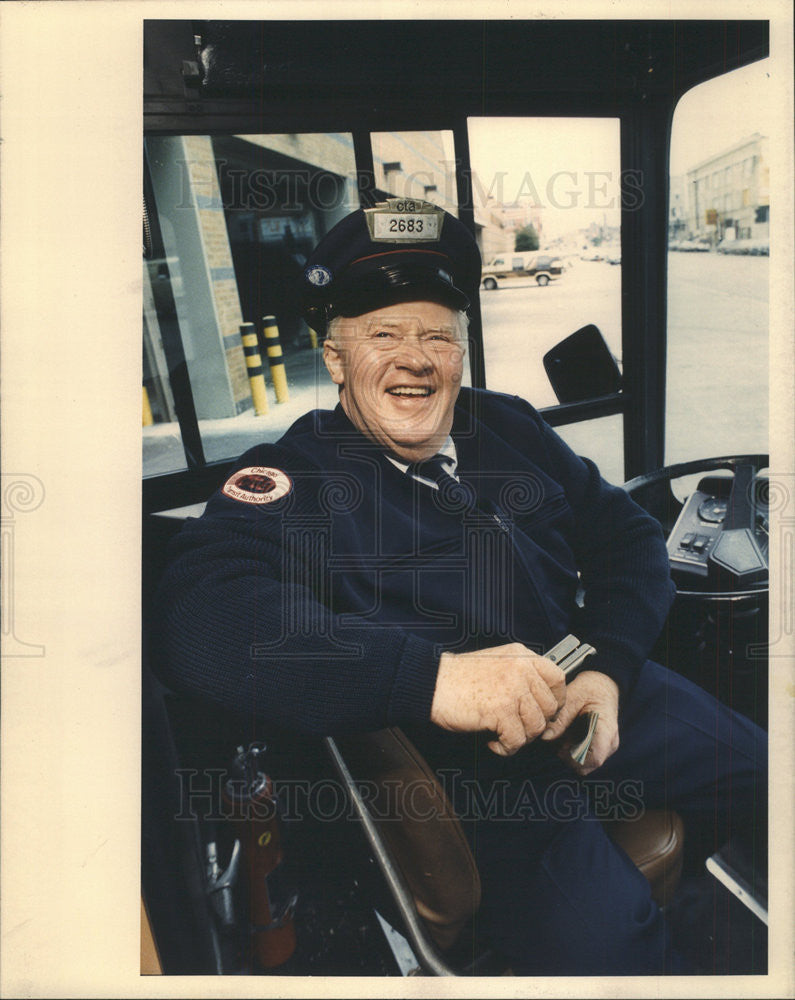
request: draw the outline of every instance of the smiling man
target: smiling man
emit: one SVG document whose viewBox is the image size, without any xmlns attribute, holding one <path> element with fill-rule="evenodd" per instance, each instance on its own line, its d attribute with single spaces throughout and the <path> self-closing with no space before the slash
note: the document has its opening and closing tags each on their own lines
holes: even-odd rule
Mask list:
<svg viewBox="0 0 795 1000">
<path fill-rule="evenodd" d="M 285 730 L 310 736 L 403 727 L 435 767 L 462 778 L 450 791 L 472 839 L 484 889 L 478 924 L 519 974 L 609 974 L 681 971 L 647 882 L 597 822 L 591 781 L 614 792 L 606 812 L 614 817 L 625 780 L 632 779 L 636 806 L 674 808 L 712 819 L 723 839 L 732 824 L 750 826 L 753 802 L 764 810 L 765 735 L 683 679 L 646 659 L 668 612 L 673 592 L 661 528 L 621 490 L 605 482 L 592 463 L 575 455 L 531 406 L 519 398 L 462 387 L 468 307 L 478 291 L 481 261 L 474 239 L 459 221 L 431 204 L 397 199 L 344 218 L 319 244 L 305 268 L 302 290 L 306 319 L 324 340 L 324 361 L 340 395 L 336 410 L 306 413 L 279 441 L 247 451 L 199 519 L 189 522 L 177 540 L 158 600 L 160 672 L 166 681 L 249 719 L 263 736 Z M 571 632 L 596 650 L 573 679 L 543 654 Z M 573 760 L 565 735 L 575 720 L 590 713 L 597 721 L 584 760 Z M 502 787 L 496 815 L 491 791 Z"/>
<path fill-rule="evenodd" d="M 463 316 L 438 302 L 418 302 L 386 306 L 352 319 L 337 317 L 332 321 L 324 347 L 325 363 L 333 380 L 340 388 L 340 402 L 348 417 L 357 429 L 380 444 L 390 456 L 414 462 L 429 458 L 439 451 L 449 436 L 463 372 L 463 358 L 466 345 L 466 327 Z"/>
</svg>

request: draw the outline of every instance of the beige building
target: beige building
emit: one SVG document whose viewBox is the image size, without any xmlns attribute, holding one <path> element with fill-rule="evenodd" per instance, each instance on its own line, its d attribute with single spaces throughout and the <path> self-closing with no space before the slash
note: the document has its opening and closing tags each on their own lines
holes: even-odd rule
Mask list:
<svg viewBox="0 0 795 1000">
<path fill-rule="evenodd" d="M 669 190 L 669 241 L 686 238 L 688 230 L 688 220 L 686 180 L 684 176 L 679 175 L 670 177 Z"/>
<path fill-rule="evenodd" d="M 458 215 L 456 179 L 454 165 L 453 137 L 451 132 L 403 132 L 399 133 L 373 133 L 372 138 L 375 178 L 377 188 L 391 195 L 423 199 L 438 205 L 454 215 Z M 494 254 L 513 247 L 513 234 L 504 217 L 503 206 L 489 195 L 482 197 L 476 187 L 475 194 L 475 211 L 476 239 L 484 260 L 489 260 Z"/>
<path fill-rule="evenodd" d="M 376 187 L 380 190 L 395 196 L 425 200 L 438 205 L 452 214 L 457 214 L 456 183 L 454 169 L 454 157 L 451 132 L 408 132 L 372 133 L 372 146 Z"/>
<path fill-rule="evenodd" d="M 483 261 L 487 263 L 497 255 L 514 249 L 515 233 L 505 218 L 504 206 L 492 198 L 487 198 L 485 205 L 475 205 L 475 221 L 477 229 L 477 238 Z"/>
<path fill-rule="evenodd" d="M 533 202 L 525 200 L 505 204 L 503 208 L 507 228 L 510 233 L 511 242 L 509 249 L 513 249 L 516 233 L 527 225 L 533 226 L 539 238 L 539 248 L 544 249 L 542 208 Z"/>
<path fill-rule="evenodd" d="M 769 170 L 768 137 L 755 133 L 718 154 L 699 163 L 686 173 L 686 182 L 688 203 L 687 219 L 690 236 L 694 238 L 706 238 L 714 245 L 723 240 L 766 239 L 769 235 Z"/>
</svg>

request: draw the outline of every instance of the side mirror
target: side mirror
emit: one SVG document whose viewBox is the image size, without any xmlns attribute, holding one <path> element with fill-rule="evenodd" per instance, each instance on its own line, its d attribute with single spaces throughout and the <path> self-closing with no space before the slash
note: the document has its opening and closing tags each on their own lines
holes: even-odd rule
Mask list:
<svg viewBox="0 0 795 1000">
<path fill-rule="evenodd" d="M 575 332 L 545 354 L 543 358 L 543 364 L 551 384 L 560 403 L 572 403 L 618 392 L 621 388 L 621 372 L 600 331 L 595 325 L 589 324 Z"/>
</svg>

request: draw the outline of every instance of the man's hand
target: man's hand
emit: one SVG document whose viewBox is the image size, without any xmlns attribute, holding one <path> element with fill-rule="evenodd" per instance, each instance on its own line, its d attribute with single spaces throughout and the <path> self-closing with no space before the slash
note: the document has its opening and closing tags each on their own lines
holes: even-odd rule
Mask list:
<svg viewBox="0 0 795 1000">
<path fill-rule="evenodd" d="M 442 653 L 431 710 L 431 721 L 442 728 L 459 732 L 492 731 L 498 736 L 487 744 L 494 753 L 504 756 L 512 755 L 544 731 L 548 722 L 566 703 L 566 687 L 563 673 L 558 666 L 519 643 L 515 643 L 462 654 Z"/>
<path fill-rule="evenodd" d="M 600 714 L 585 764 L 576 764 L 565 746 L 558 755 L 576 771 L 584 776 L 601 766 L 619 747 L 618 716 L 619 691 L 616 683 L 605 674 L 595 671 L 583 671 L 571 680 L 567 688 L 566 702 L 557 718 L 551 722 L 542 736 L 543 740 L 559 739 L 577 717 L 588 711 L 595 711 Z"/>
</svg>

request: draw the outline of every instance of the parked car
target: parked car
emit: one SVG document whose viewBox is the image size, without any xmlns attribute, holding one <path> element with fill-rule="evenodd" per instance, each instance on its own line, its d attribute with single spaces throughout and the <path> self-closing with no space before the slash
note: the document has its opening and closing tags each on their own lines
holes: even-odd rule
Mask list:
<svg viewBox="0 0 795 1000">
<path fill-rule="evenodd" d="M 563 272 L 563 263 L 560 257 L 534 252 L 518 252 L 506 253 L 497 256 L 484 266 L 482 273 L 482 287 L 487 290 L 495 290 L 505 282 L 517 278 L 535 278 L 538 285 L 543 286 L 560 277 Z"/>
<path fill-rule="evenodd" d="M 679 243 L 678 248 L 681 252 L 708 252 L 711 248 L 710 243 L 700 240 L 684 240 Z"/>
<path fill-rule="evenodd" d="M 718 252 L 723 254 L 746 255 L 769 255 L 769 241 L 762 239 L 749 239 L 727 240 L 723 239 L 717 246 Z"/>
</svg>

